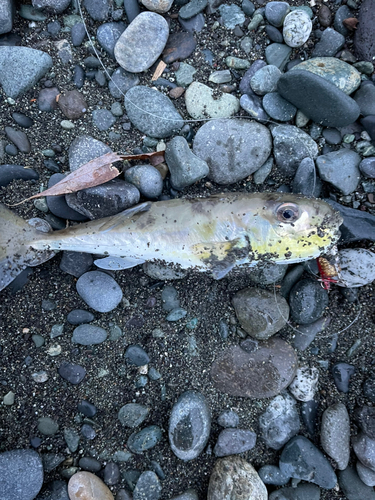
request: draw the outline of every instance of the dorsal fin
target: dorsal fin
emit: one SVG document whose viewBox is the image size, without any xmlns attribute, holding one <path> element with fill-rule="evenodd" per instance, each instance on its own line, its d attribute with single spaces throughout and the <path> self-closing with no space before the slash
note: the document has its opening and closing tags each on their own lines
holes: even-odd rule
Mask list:
<svg viewBox="0 0 375 500">
<path fill-rule="evenodd" d="M 130 218 L 136 214 L 142 212 L 146 212 L 151 208 L 152 202 L 148 201 L 135 206 L 128 209 L 107 219 L 105 223 L 101 227 L 100 225 L 99 231 L 103 233 L 112 230 L 120 224 L 122 224 L 124 220 Z"/>
</svg>

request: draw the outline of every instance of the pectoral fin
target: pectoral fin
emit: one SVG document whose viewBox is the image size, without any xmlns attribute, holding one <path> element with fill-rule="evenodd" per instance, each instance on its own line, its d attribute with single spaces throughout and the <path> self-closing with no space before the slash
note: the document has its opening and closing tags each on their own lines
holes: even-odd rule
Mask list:
<svg viewBox="0 0 375 500">
<path fill-rule="evenodd" d="M 109 218 L 100 228 L 100 232 L 104 233 L 112 230 L 125 221 L 123 220 L 130 218 L 136 214 L 148 211 L 151 207 L 152 202 L 145 202 L 130 208 L 114 216 Z"/>
<path fill-rule="evenodd" d="M 208 265 L 214 278 L 218 280 L 223 278 L 231 269 L 248 261 L 251 249 L 250 244 L 247 238 L 243 236 L 230 241 L 206 244 L 206 243 L 194 245 L 193 249 L 194 253 L 200 254 L 201 261 Z"/>
<path fill-rule="evenodd" d="M 109 270 L 121 270 L 131 268 L 144 263 L 146 261 L 142 259 L 131 258 L 117 257 L 107 257 L 95 260 L 94 263 L 98 268 Z"/>
</svg>

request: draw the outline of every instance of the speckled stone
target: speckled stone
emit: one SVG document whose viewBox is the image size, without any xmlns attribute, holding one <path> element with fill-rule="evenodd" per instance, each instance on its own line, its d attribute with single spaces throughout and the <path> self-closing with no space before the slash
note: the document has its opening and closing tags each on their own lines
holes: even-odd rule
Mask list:
<svg viewBox="0 0 375 500">
<path fill-rule="evenodd" d="M 197 119 L 209 117 L 214 118 L 227 118 L 239 111 L 239 100 L 234 96 L 230 94 L 224 93 L 218 98 L 213 96 L 213 89 L 199 82 L 193 82 L 187 89 L 185 93 L 185 100 L 187 111 L 192 118 Z"/>
<path fill-rule="evenodd" d="M 342 403 L 336 403 L 325 410 L 322 416 L 321 431 L 321 445 L 324 450 L 337 464 L 338 470 L 344 470 L 348 466 L 350 455 L 350 422 L 348 412 L 344 404 Z"/>
<path fill-rule="evenodd" d="M 251 464 L 242 458 L 235 456 L 220 459 L 216 462 L 210 478 L 207 496 L 207 500 L 267 500 L 268 496 L 266 487 Z"/>
<path fill-rule="evenodd" d="M 132 73 L 139 73 L 150 68 L 160 55 L 165 47 L 168 38 L 169 30 L 167 21 L 161 15 L 154 12 L 142 12 L 135 18 L 122 34 L 115 45 L 114 54 L 117 61 L 122 68 Z"/>
<path fill-rule="evenodd" d="M 308 15 L 305 11 L 301 10 L 294 10 L 287 15 L 284 20 L 283 25 L 283 34 L 284 40 L 287 45 L 291 47 L 301 47 L 308 39 L 312 30 L 312 23 Z"/>
</svg>

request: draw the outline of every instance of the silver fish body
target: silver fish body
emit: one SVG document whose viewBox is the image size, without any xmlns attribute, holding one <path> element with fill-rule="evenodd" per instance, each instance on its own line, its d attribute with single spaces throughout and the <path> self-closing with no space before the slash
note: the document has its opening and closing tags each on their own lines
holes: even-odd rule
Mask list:
<svg viewBox="0 0 375 500">
<path fill-rule="evenodd" d="M 3 275 L 3 284 L 7 280 L 1 270 L 1 262 L 8 262 L 8 267 L 34 265 L 50 258 L 51 253 L 60 250 L 67 250 L 90 253 L 109 257 L 95 261 L 99 267 L 114 269 L 132 267 L 147 261 L 158 261 L 179 266 L 184 269 L 192 268 L 202 271 L 210 271 L 216 279 L 220 279 L 236 266 L 251 266 L 261 262 L 294 263 L 317 257 L 334 246 L 339 237 L 339 226 L 343 220 L 330 205 L 322 201 L 297 195 L 277 193 L 228 193 L 207 198 L 189 199 L 178 199 L 155 202 L 146 202 L 114 216 L 81 224 L 51 233 L 43 233 L 25 225 L 22 233 L 14 231 L 15 222 L 20 226 L 20 219 L 3 207 L 0 211 L 0 230 L 3 229 L 0 238 L 0 282 Z"/>
</svg>

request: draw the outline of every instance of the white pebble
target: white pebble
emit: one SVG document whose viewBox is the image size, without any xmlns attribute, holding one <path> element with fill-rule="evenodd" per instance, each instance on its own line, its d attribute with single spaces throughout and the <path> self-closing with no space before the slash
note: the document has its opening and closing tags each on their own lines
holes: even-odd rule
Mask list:
<svg viewBox="0 0 375 500">
<path fill-rule="evenodd" d="M 304 366 L 297 369 L 296 376 L 291 384 L 290 383 L 289 390 L 297 400 L 306 402 L 312 400 L 317 389 L 319 373 L 317 368 L 313 367 Z"/>
<path fill-rule="evenodd" d="M 360 248 L 358 249 L 344 249 L 339 252 L 339 261 L 341 269 L 340 276 L 342 279 L 342 283 L 337 283 L 341 286 L 349 288 L 364 286 L 375 280 L 375 254 L 368 250 Z"/>
<path fill-rule="evenodd" d="M 283 34 L 284 40 L 287 45 L 291 47 L 301 47 L 308 39 L 312 30 L 312 23 L 307 13 L 301 10 L 294 10 L 287 15 L 284 20 L 283 29 Z"/>
</svg>

